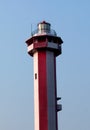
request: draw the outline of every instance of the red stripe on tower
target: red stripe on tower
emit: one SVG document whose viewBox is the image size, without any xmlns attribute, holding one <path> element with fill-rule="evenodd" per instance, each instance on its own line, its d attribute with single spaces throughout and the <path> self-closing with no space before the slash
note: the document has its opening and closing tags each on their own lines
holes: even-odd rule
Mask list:
<svg viewBox="0 0 90 130">
<path fill-rule="evenodd" d="M 38 79 L 39 83 L 38 81 L 39 87 L 39 123 L 40 129 L 38 130 L 48 130 L 48 117 L 47 102 L 47 77 L 46 73 L 47 75 L 46 68 L 46 51 L 39 51 L 38 54 Z"/>
</svg>

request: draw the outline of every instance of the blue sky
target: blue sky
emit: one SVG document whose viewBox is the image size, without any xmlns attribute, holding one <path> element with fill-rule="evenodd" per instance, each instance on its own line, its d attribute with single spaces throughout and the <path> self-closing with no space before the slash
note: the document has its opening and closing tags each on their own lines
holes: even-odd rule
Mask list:
<svg viewBox="0 0 90 130">
<path fill-rule="evenodd" d="M 59 130 L 89 130 L 90 128 L 90 100 L 89 102 L 90 96 L 90 0 L 67 0 L 69 1 L 61 0 L 54 1 L 48 0 L 44 1 L 40 0 L 37 1 L 33 0 L 20 0 L 16 1 L 12 0 L 0 0 L 0 130 L 34 130 L 33 103 L 33 58 L 27 54 L 27 48 L 24 42 L 30 37 L 31 31 L 31 23 L 34 31 L 38 22 L 45 20 L 51 23 L 52 27 L 57 33 L 63 39 L 64 43 L 62 46 L 62 55 L 57 58 L 57 83 L 58 95 L 62 97 L 62 101 L 61 102 L 63 106 L 63 110 L 58 115 L 59 120 L 58 121 Z"/>
</svg>

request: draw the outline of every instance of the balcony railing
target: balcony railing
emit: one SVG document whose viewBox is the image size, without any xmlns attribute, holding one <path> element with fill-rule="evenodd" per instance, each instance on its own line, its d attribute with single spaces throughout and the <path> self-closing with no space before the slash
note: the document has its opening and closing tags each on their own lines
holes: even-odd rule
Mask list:
<svg viewBox="0 0 90 130">
<path fill-rule="evenodd" d="M 52 30 L 47 30 L 43 29 L 39 30 L 38 29 L 34 31 L 32 31 L 31 35 L 34 36 L 34 35 L 45 34 L 43 33 L 47 34 L 57 36 L 56 32 L 55 31 L 55 30 L 50 29 Z"/>
</svg>

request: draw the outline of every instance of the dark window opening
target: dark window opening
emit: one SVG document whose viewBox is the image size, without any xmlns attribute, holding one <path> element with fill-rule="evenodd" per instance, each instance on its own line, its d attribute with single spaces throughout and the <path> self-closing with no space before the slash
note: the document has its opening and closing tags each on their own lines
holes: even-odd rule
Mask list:
<svg viewBox="0 0 90 130">
<path fill-rule="evenodd" d="M 35 79 L 37 79 L 37 73 L 35 73 Z"/>
</svg>

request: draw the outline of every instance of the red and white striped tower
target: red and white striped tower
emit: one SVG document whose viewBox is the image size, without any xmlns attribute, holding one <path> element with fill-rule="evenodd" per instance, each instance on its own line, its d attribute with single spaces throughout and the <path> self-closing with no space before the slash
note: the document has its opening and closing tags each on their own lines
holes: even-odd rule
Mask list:
<svg viewBox="0 0 90 130">
<path fill-rule="evenodd" d="M 63 42 L 61 38 L 57 36 L 56 32 L 55 31 L 51 29 L 51 24 L 44 21 L 37 25 L 37 30 L 33 32 L 31 38 L 26 41 L 28 48 L 28 54 L 34 57 L 34 110 L 35 126 L 35 130 L 58 130 L 57 117 L 57 112 L 61 110 L 61 104 L 57 104 L 57 100 L 62 99 L 59 97 L 57 97 L 56 77 L 56 57 L 61 54 L 61 45 Z"/>
</svg>

